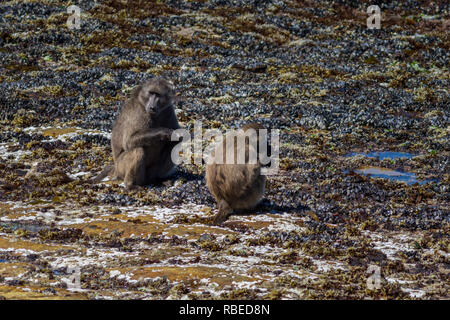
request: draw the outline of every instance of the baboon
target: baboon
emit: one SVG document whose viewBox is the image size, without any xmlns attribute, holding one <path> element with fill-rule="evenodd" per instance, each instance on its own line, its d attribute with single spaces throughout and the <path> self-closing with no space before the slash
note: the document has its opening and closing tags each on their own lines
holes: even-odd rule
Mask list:
<svg viewBox="0 0 450 320">
<path fill-rule="evenodd" d="M 157 180 L 165 178 L 170 175 L 175 166 L 171 159 L 172 148 L 178 143 L 170 140 L 173 130 L 180 128 L 173 108 L 174 89 L 173 84 L 163 78 L 156 78 L 148 81 L 134 89 L 130 97 L 125 103 L 113 126 L 111 142 L 114 164 L 106 167 L 101 174 L 94 178 L 92 182 L 99 182 L 108 175 L 112 175 L 116 179 L 123 180 L 128 189 L 148 184 Z"/>
<path fill-rule="evenodd" d="M 257 145 L 250 144 L 250 138 L 245 143 L 245 160 L 244 164 L 237 164 L 237 153 L 244 151 L 239 149 L 235 139 L 233 146 L 234 150 L 234 164 L 226 164 L 226 141 L 232 136 L 226 135 L 222 142 L 217 144 L 216 148 L 212 153 L 212 162 L 206 166 L 206 180 L 207 186 L 217 202 L 219 211 L 214 220 L 213 224 L 220 224 L 225 221 L 234 210 L 247 209 L 255 207 L 261 199 L 264 193 L 266 177 L 261 174 L 261 164 L 258 159 L 255 164 L 249 163 L 249 155 L 251 150 L 258 153 L 259 138 L 258 129 L 265 129 L 262 125 L 255 123 L 246 125 L 242 128 L 243 132 L 248 134 L 247 130 L 252 129 L 249 136 L 256 134 Z M 223 160 L 221 165 L 217 163 L 219 148 L 222 148 Z"/>
</svg>

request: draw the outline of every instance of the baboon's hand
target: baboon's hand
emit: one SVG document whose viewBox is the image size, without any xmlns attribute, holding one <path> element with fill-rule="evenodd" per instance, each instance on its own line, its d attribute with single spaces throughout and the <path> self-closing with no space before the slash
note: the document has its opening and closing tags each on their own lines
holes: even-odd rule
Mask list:
<svg viewBox="0 0 450 320">
<path fill-rule="evenodd" d="M 172 134 L 174 130 L 173 129 L 165 128 L 161 128 L 162 130 L 161 137 L 160 135 L 162 141 L 163 140 L 169 140 L 170 142 Z"/>
<path fill-rule="evenodd" d="M 128 140 L 125 145 L 126 146 L 126 150 L 130 150 L 135 148 L 144 147 L 151 147 L 155 145 L 160 143 L 160 141 L 170 141 L 173 129 L 165 128 L 156 128 L 143 132 L 138 132 L 131 136 Z"/>
</svg>

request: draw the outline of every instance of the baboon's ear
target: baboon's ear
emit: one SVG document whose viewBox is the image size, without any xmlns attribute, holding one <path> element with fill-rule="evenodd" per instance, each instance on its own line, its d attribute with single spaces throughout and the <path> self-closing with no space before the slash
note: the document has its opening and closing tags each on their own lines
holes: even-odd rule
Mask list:
<svg viewBox="0 0 450 320">
<path fill-rule="evenodd" d="M 141 85 L 136 86 L 134 89 L 133 88 L 130 94 L 131 97 L 135 97 L 137 98 L 139 94 L 142 89 L 143 86 Z"/>
<path fill-rule="evenodd" d="M 175 90 L 175 86 L 173 82 L 169 80 L 167 80 L 167 84 L 169 88 L 170 92 L 171 90 L 172 95 L 174 94 Z"/>
</svg>

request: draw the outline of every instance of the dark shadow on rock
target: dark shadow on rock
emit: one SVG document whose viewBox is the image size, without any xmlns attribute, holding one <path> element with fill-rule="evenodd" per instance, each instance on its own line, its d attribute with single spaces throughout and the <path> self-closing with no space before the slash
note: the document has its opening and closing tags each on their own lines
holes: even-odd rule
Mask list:
<svg viewBox="0 0 450 320">
<path fill-rule="evenodd" d="M 199 181 L 205 178 L 204 177 L 204 176 L 199 174 L 195 174 L 184 170 L 177 170 L 177 171 L 168 177 L 166 178 L 160 179 L 156 179 L 146 186 L 147 187 L 169 187 L 173 185 L 178 180 L 182 179 L 186 182 L 195 181 Z"/>
<path fill-rule="evenodd" d="M 173 175 L 169 177 L 169 180 L 173 180 L 175 181 L 179 179 L 183 179 L 186 181 L 196 181 L 204 179 L 204 176 L 199 174 L 195 174 L 184 170 L 177 170 Z"/>
<path fill-rule="evenodd" d="M 256 207 L 252 209 L 242 210 L 236 210 L 230 215 L 239 215 L 246 216 L 262 214 L 285 214 L 283 213 L 301 214 L 305 211 L 310 210 L 310 207 L 300 204 L 294 207 L 292 206 L 281 206 L 274 203 L 264 198 Z"/>
</svg>

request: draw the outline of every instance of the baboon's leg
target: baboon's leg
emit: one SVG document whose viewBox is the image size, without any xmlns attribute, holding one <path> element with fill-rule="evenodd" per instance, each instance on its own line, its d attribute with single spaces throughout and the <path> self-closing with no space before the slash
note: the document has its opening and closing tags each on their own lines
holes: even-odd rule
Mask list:
<svg viewBox="0 0 450 320">
<path fill-rule="evenodd" d="M 146 184 L 145 169 L 145 153 L 143 148 L 136 148 L 131 150 L 120 155 L 117 160 L 116 167 L 116 177 L 123 179 L 127 188 L 130 189 L 138 185 L 142 186 Z"/>
<path fill-rule="evenodd" d="M 220 224 L 227 220 L 233 210 L 232 209 L 226 201 L 222 199 L 218 204 L 219 210 L 218 214 L 215 217 L 213 221 L 213 224 Z"/>
<path fill-rule="evenodd" d="M 172 146 L 168 146 L 164 148 L 164 150 L 160 152 L 160 157 L 158 164 L 158 168 L 157 168 L 155 173 L 157 178 L 161 179 L 165 179 L 167 178 L 175 172 L 176 168 L 175 164 L 172 162 L 171 155 Z"/>
</svg>

